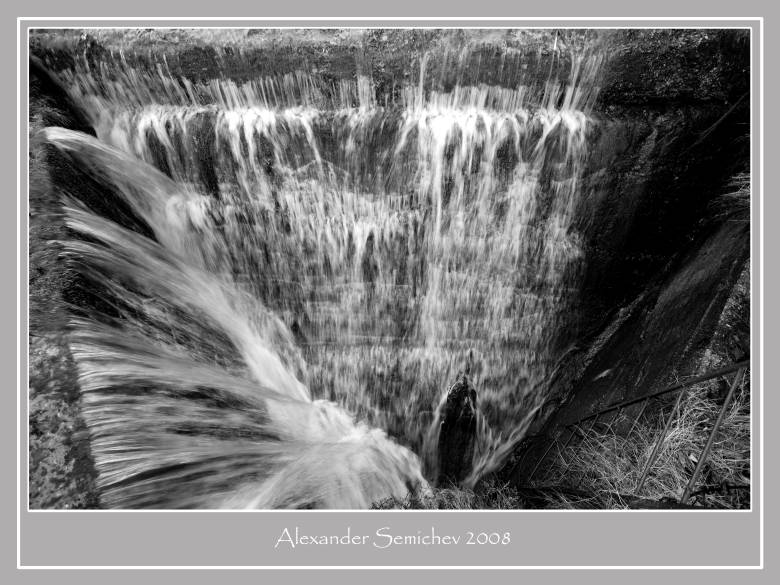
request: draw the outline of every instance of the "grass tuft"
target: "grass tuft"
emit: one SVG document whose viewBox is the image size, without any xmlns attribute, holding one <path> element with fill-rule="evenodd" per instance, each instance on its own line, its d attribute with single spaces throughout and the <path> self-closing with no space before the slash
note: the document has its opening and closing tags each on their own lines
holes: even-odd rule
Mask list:
<svg viewBox="0 0 780 585">
<path fill-rule="evenodd" d="M 559 493 L 549 492 L 549 507 L 558 508 L 629 508 L 633 498 L 673 503 L 679 500 L 693 472 L 723 402 L 723 395 L 718 393 L 718 380 L 692 387 L 681 404 L 679 413 L 670 428 L 655 463 L 649 473 L 641 492 L 636 491 L 640 477 L 663 427 L 663 416 L 668 416 L 670 408 L 641 420 L 629 437 L 612 432 L 619 427 L 630 427 L 632 421 L 629 415 L 622 415 L 605 428 L 597 428 L 585 434 L 581 442 L 549 459 L 545 469 L 535 479 L 534 486 L 564 486 L 571 489 Z M 727 409 L 726 414 L 693 492 L 690 504 L 709 508 L 744 509 L 750 507 L 750 403 L 749 376 L 745 377 Z M 590 495 L 584 498 L 571 498 L 571 490 Z"/>
<path fill-rule="evenodd" d="M 421 493 L 410 494 L 405 499 L 391 498 L 375 503 L 371 509 L 385 510 L 394 509 L 417 510 L 509 509 L 526 508 L 524 497 L 507 483 L 503 483 L 496 480 L 491 480 L 480 483 L 475 490 L 466 489 L 453 486 L 448 488 L 431 488 Z"/>
<path fill-rule="evenodd" d="M 739 221 L 750 222 L 751 177 L 749 172 L 742 172 L 733 176 L 729 183 L 729 191 L 719 196 L 713 201 L 712 206 L 717 217 L 728 218 L 734 221 Z"/>
</svg>

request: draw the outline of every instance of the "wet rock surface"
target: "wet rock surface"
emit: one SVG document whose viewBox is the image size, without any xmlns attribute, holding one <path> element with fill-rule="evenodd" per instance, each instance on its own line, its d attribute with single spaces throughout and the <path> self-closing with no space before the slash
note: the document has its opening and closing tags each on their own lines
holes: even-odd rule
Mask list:
<svg viewBox="0 0 780 585">
<path fill-rule="evenodd" d="M 527 86 L 542 85 L 551 80 L 566 81 L 572 64 L 571 55 L 590 47 L 608 49 L 612 58 L 603 75 L 600 107 L 645 105 L 660 108 L 671 103 L 731 103 L 747 91 L 749 32 L 706 29 L 676 30 L 651 30 L 629 29 L 608 31 L 552 29 L 489 30 L 449 31 L 440 29 L 308 30 L 239 30 L 220 33 L 208 30 L 173 29 L 165 31 L 71 31 L 68 43 L 50 42 L 59 32 L 40 30 L 31 36 L 31 50 L 56 70 L 70 68 L 82 55 L 93 66 L 122 50 L 129 65 L 154 69 L 157 59 L 164 54 L 169 72 L 197 81 L 222 77 L 241 82 L 263 75 L 282 75 L 303 72 L 322 75 L 336 84 L 360 74 L 374 78 L 378 104 L 397 96 L 405 84 L 417 82 L 424 68 L 426 89 L 449 91 L 454 86 L 483 84 L 516 87 L 519 79 Z"/>
<path fill-rule="evenodd" d="M 476 436 L 477 425 L 476 400 L 476 391 L 465 374 L 450 388 L 441 416 L 440 431 L 438 445 L 438 473 L 437 484 L 442 485 L 458 484 L 471 472 Z"/>
<path fill-rule="evenodd" d="M 62 164 L 62 159 L 36 139 L 36 132 L 49 124 L 92 133 L 81 113 L 74 109 L 61 86 L 33 59 L 30 71 L 30 159 L 29 194 L 30 214 L 29 237 L 30 261 L 29 286 L 29 413 L 29 508 L 85 509 L 97 507 L 99 499 L 95 487 L 95 473 L 85 426 L 81 412 L 76 370 L 66 339 L 68 291 L 74 290 L 76 277 L 61 261 L 59 241 L 67 234 L 58 206 L 63 191 L 51 181 L 51 169 Z"/>
</svg>

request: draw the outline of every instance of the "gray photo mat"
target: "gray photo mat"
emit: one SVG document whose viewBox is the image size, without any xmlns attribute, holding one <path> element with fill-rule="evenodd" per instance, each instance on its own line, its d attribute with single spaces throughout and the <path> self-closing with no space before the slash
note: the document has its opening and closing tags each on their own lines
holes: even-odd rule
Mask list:
<svg viewBox="0 0 780 585">
<path fill-rule="evenodd" d="M 18 455 L 21 466 L 18 474 L 20 531 L 17 542 L 21 567 L 153 566 L 184 567 L 350 567 L 355 566 L 412 567 L 483 566 L 498 567 L 754 567 L 760 564 L 762 492 L 760 404 L 753 409 L 753 475 L 755 482 L 751 512 L 603 512 L 511 511 L 431 512 L 425 511 L 347 512 L 65 512 L 27 511 L 27 481 L 27 381 L 26 156 L 19 156 L 19 308 Z M 548 21 L 497 20 L 493 21 L 292 21 L 142 21 L 21 21 L 19 33 L 20 81 L 19 87 L 20 153 L 26 153 L 26 29 L 51 27 L 170 26 L 381 26 L 576 27 L 623 26 L 655 27 L 746 26 L 753 28 L 753 177 L 760 177 L 759 145 L 761 140 L 759 54 L 761 42 L 758 20 L 676 21 L 661 20 L 591 21 L 552 19 Z M 439 547 L 399 546 L 381 550 L 370 547 L 273 547 L 285 528 L 307 534 L 375 534 L 378 529 L 397 535 L 415 535 L 420 531 L 463 536 L 468 532 L 511 532 L 511 546 L 499 547 L 458 544 Z M 755 180 L 752 193 L 753 381 L 762 391 L 753 397 L 763 399 L 763 384 L 759 384 L 761 321 L 759 289 L 761 271 L 759 185 Z M 16 248 L 10 244 L 4 247 L 6 253 Z M 4 159 L 12 160 L 10 151 Z"/>
</svg>

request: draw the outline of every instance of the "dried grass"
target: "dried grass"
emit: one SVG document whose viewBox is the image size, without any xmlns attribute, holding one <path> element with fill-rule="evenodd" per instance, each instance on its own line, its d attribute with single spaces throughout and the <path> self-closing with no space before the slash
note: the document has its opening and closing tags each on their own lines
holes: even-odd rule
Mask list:
<svg viewBox="0 0 780 585">
<path fill-rule="evenodd" d="M 564 508 L 596 507 L 601 508 L 628 508 L 633 497 L 659 501 L 679 501 L 694 469 L 723 402 L 712 396 L 717 380 L 691 388 L 681 402 L 680 411 L 672 424 L 641 491 L 637 491 L 639 480 L 672 407 L 640 421 L 629 437 L 619 436 L 613 429 L 632 425 L 629 416 L 622 414 L 607 427 L 587 432 L 581 442 L 550 458 L 544 470 L 535 478 L 534 486 L 563 486 L 593 495 L 579 499 L 560 493 L 550 492 L 549 507 Z M 715 508 L 744 509 L 750 506 L 750 395 L 748 376 L 737 388 L 693 492 L 690 504 Z"/>
<path fill-rule="evenodd" d="M 717 218 L 727 218 L 732 221 L 737 221 L 750 222 L 751 180 L 749 171 L 736 174 L 732 177 L 729 183 L 729 192 L 722 194 L 714 199 L 711 205 Z"/>
<path fill-rule="evenodd" d="M 465 489 L 457 487 L 429 489 L 422 493 L 411 494 L 404 499 L 390 498 L 374 504 L 371 509 L 385 510 L 389 509 L 438 510 L 487 509 L 516 509 L 525 507 L 525 502 L 521 495 L 507 483 L 493 480 L 481 483 L 475 490 Z"/>
</svg>

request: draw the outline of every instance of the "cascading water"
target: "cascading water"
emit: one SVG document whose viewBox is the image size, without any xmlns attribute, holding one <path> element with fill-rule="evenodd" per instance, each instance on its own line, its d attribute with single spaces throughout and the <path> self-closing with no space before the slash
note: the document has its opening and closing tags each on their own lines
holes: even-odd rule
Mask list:
<svg viewBox="0 0 780 585">
<path fill-rule="evenodd" d="M 574 225 L 580 200 L 600 55 L 575 58 L 568 84 L 549 81 L 542 89 L 456 86 L 449 92 L 425 91 L 423 81 L 406 89 L 394 103 L 378 106 L 370 78 L 334 85 L 304 74 L 254 80 L 241 85 L 225 80 L 196 83 L 170 75 L 162 65 L 153 73 L 84 63 L 64 78 L 71 94 L 91 118 L 98 139 L 56 127 L 46 130 L 46 139 L 113 190 L 150 229 L 152 238 L 123 227 L 74 200 L 64 201 L 67 226 L 83 237 L 66 243 L 68 256 L 111 297 L 115 316 L 83 314 L 74 321 L 72 337 L 104 505 L 140 507 L 366 507 L 383 497 L 404 495 L 434 476 L 439 407 L 448 387 L 465 367 L 478 390 L 478 442 L 467 486 L 499 467 L 521 438 L 545 399 L 545 387 L 559 357 L 555 339 L 573 305 L 584 252 Z"/>
</svg>

